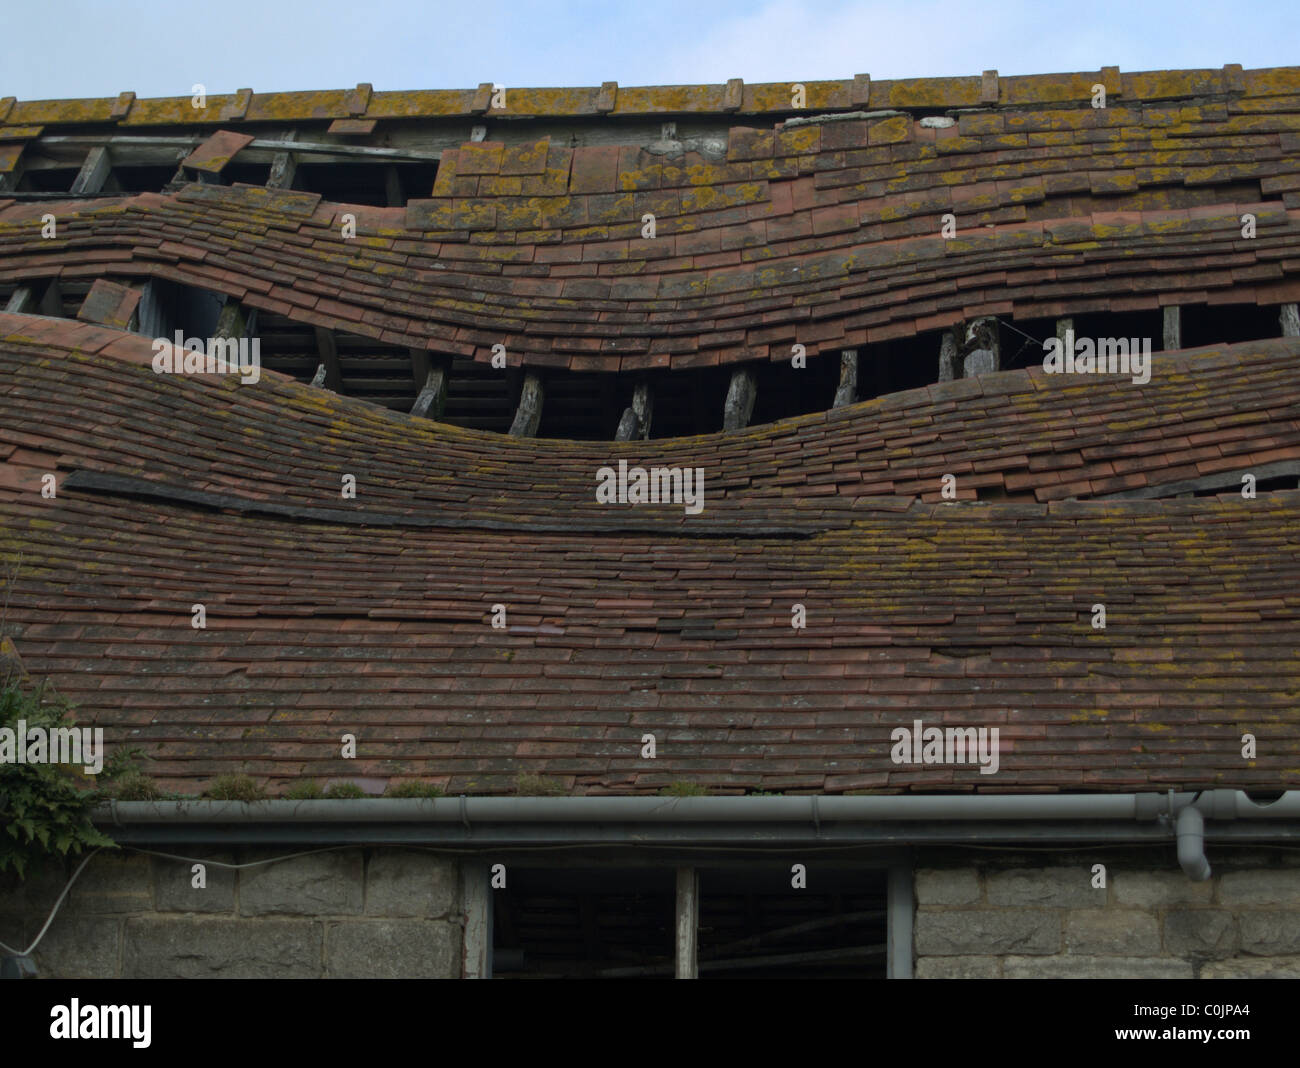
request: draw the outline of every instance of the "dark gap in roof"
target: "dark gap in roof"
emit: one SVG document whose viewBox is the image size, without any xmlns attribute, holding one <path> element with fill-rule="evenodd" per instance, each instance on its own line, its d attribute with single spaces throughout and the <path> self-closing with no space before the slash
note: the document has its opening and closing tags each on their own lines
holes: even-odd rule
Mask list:
<svg viewBox="0 0 1300 1068">
<path fill-rule="evenodd" d="M 123 194 L 136 194 L 146 192 L 161 192 L 168 184 L 176 173 L 177 167 L 173 165 L 137 165 L 135 166 L 114 166 L 113 171 Z"/>
<path fill-rule="evenodd" d="M 716 432 L 722 428 L 723 410 L 733 367 L 708 367 L 689 371 L 659 371 L 647 376 L 654 399 L 650 433 L 651 439 L 677 437 Z M 630 390 L 624 390 L 628 398 L 619 409 L 619 416 L 630 401 Z"/>
<path fill-rule="evenodd" d="M 243 183 L 253 185 L 265 185 L 270 176 L 270 164 L 255 164 L 231 162 L 224 167 L 221 173 L 222 184 L 233 185 L 237 183 Z"/>
<path fill-rule="evenodd" d="M 464 428 L 500 433 L 507 433 L 513 420 L 514 408 L 511 380 L 504 371 L 492 368 L 489 364 L 466 357 L 454 357 L 448 377 L 447 396 L 442 421 Z"/>
<path fill-rule="evenodd" d="M 437 163 L 396 163 L 386 161 L 355 163 L 321 163 L 299 162 L 296 168 L 293 189 L 319 194 L 328 201 L 381 207 L 402 206 L 409 200 L 429 198 L 437 172 Z"/>
<path fill-rule="evenodd" d="M 1014 370 L 1037 366 L 1041 368 L 1045 352 L 1042 342 L 1056 335 L 1056 320 L 1051 318 L 1041 318 L 1026 320 L 1017 320 L 1009 325 L 1007 321 L 1000 322 L 1000 370 Z"/>
<path fill-rule="evenodd" d="M 1150 339 L 1151 353 L 1157 353 L 1163 350 L 1163 313 L 1159 308 L 1141 311 L 1125 312 L 1094 312 L 1068 317 L 1073 319 L 1073 330 L 1075 339 L 1088 338 L 1095 340 L 1103 338 L 1126 339 Z M 1040 349 L 1039 363 L 1041 367 L 1042 353 Z M 1051 336 L 1055 336 L 1054 324 Z"/>
<path fill-rule="evenodd" d="M 426 199 L 431 196 L 439 165 L 435 162 L 429 163 L 405 163 L 395 164 L 400 184 L 403 205 L 414 199 Z"/>
<path fill-rule="evenodd" d="M 838 348 L 810 355 L 803 368 L 795 368 L 789 359 L 749 365 L 756 371 L 757 389 L 755 405 L 749 425 L 768 424 L 779 420 L 826 410 L 833 402 L 839 379 L 841 361 Z"/>
<path fill-rule="evenodd" d="M 1300 487 L 1300 477 L 1288 474 L 1274 477 L 1256 479 L 1255 490 L 1257 495 L 1267 493 L 1295 490 Z M 1241 476 L 1251 472 L 1251 465 L 1243 460 L 1241 471 L 1231 473 L 1232 483 L 1226 486 L 1197 490 L 1188 495 L 1195 497 L 1212 497 L 1227 493 L 1239 492 L 1241 485 Z M 1180 494 L 1158 495 L 1157 500 L 1167 496 L 1174 497 Z"/>
<path fill-rule="evenodd" d="M 1194 348 L 1199 346 L 1274 338 L 1280 336 L 1281 330 L 1278 307 L 1244 303 L 1225 305 L 1198 304 L 1183 306 L 1181 314 L 1181 335 L 1183 348 Z"/>
<path fill-rule="evenodd" d="M 864 400 L 930 385 L 938 380 L 940 351 L 943 331 L 931 331 L 908 338 L 890 340 L 859 347 L 858 380 L 858 400 Z M 823 407 L 830 408 L 833 401 L 833 394 L 825 400 Z"/>
<path fill-rule="evenodd" d="M 58 279 L 59 285 L 60 308 L 56 315 L 60 317 L 74 320 L 93 284 L 93 280 L 72 280 Z"/>
<path fill-rule="evenodd" d="M 61 168 L 30 168 L 24 171 L 18 185 L 19 191 L 65 193 L 69 192 L 80 171 L 79 167 Z"/>
<path fill-rule="evenodd" d="M 605 373 L 569 371 L 544 376 L 544 398 L 537 436 L 543 438 L 559 438 L 574 440 L 614 440 L 622 410 L 631 402 L 630 376 Z"/>
<path fill-rule="evenodd" d="M 340 392 L 345 395 L 369 401 L 396 411 L 409 412 L 416 396 L 409 349 L 338 331 L 334 336 L 342 382 Z M 314 329 L 309 327 L 306 333 L 312 376 L 322 361 L 316 341 Z"/>
<path fill-rule="evenodd" d="M 260 356 L 263 367 L 292 377 L 300 382 L 311 383 L 320 362 L 314 331 L 310 325 L 294 322 L 281 315 L 259 311 L 257 335 L 260 340 Z"/>
</svg>

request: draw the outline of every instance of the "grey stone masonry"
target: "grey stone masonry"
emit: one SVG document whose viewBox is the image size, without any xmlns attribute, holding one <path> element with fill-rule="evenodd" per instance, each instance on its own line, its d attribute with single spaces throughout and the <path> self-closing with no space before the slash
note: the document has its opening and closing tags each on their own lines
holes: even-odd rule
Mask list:
<svg viewBox="0 0 1300 1068">
<path fill-rule="evenodd" d="M 1214 873 L 1207 882 L 1192 882 L 1172 859 L 1163 867 L 1152 857 L 1129 853 L 1059 858 L 1045 864 L 1039 857 L 1010 855 L 979 862 L 956 854 L 936 854 L 917 864 L 914 874 L 915 910 L 913 931 L 917 978 L 1300 978 L 1300 855 L 1255 849 L 1248 855 L 1211 856 Z M 1105 885 L 1101 886 L 1097 864 L 1105 865 Z"/>
<path fill-rule="evenodd" d="M 123 850 L 98 854 L 87 865 L 33 955 L 39 976 L 54 978 L 458 978 L 461 974 L 464 921 L 458 863 L 434 853 L 400 848 L 342 849 L 276 860 L 299 851 L 290 848 L 225 850 L 176 846 L 167 851 L 205 863 L 200 873 L 192 861 L 179 861 Z M 0 876 L 0 940 L 23 949 L 37 934 L 80 858 L 67 864 L 51 863 L 20 880 L 11 875 Z M 255 865 L 233 870 L 217 863 Z"/>
</svg>

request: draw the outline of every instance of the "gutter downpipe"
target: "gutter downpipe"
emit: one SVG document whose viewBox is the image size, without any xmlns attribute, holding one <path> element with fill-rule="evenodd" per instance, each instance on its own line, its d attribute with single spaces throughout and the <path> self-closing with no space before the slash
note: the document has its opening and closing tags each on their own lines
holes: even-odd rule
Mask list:
<svg viewBox="0 0 1300 1068">
<path fill-rule="evenodd" d="M 1258 805 L 1240 790 L 1216 789 L 1201 792 L 1082 795 L 993 795 L 729 797 L 508 797 L 238 802 L 205 801 L 113 802 L 95 814 L 106 825 L 155 824 L 294 824 L 457 823 L 469 828 L 476 824 L 597 823 L 665 824 L 790 822 L 797 823 L 946 821 L 1127 820 L 1173 822 L 1181 868 L 1196 882 L 1210 877 L 1210 866 L 1205 854 L 1205 817 L 1215 820 L 1300 818 L 1300 790 L 1289 790 L 1273 802 Z"/>
<path fill-rule="evenodd" d="M 1193 804 L 1183 808 L 1178 812 L 1175 823 L 1178 859 L 1181 867 L 1192 881 L 1201 882 L 1210 878 L 1211 868 L 1204 850 L 1204 818 L 1200 810 Z"/>
</svg>

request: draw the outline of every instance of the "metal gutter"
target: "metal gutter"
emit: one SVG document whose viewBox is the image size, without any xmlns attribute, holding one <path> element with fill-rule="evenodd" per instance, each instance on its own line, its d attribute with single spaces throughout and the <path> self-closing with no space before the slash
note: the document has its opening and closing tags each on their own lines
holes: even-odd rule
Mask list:
<svg viewBox="0 0 1300 1068">
<path fill-rule="evenodd" d="M 1094 843 L 1179 841 L 1180 862 L 1193 878 L 1209 877 L 1203 849 L 1207 836 L 1218 841 L 1300 841 L 1300 791 L 1289 791 L 1273 803 L 1257 804 L 1239 790 L 1160 794 L 717 797 L 483 797 L 240 802 L 194 801 L 112 803 L 98 810 L 95 819 L 123 844 L 210 843 L 424 844 L 474 849 L 561 845 L 717 846 L 767 848 L 789 845 L 906 845 L 975 842 Z"/>
</svg>

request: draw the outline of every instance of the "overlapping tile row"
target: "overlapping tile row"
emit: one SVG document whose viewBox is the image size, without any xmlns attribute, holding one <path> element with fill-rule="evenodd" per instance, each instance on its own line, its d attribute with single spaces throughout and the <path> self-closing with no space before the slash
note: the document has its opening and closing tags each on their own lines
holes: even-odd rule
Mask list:
<svg viewBox="0 0 1300 1068">
<path fill-rule="evenodd" d="M 1011 371 L 922 388 L 741 431 L 653 442 L 603 443 L 516 439 L 403 416 L 266 372 L 257 384 L 240 384 L 234 377 L 155 374 L 151 339 L 79 322 L 0 313 L 0 453 L 9 449 L 0 477 L 13 488 L 38 488 L 43 474 L 99 473 L 153 482 L 162 497 L 181 487 L 230 499 L 241 507 L 355 511 L 361 521 L 513 520 L 667 523 L 700 527 L 719 515 L 756 523 L 750 502 L 785 507 L 784 523 L 797 523 L 801 509 L 832 499 L 855 501 L 882 495 L 940 500 L 943 475 L 953 474 L 957 499 L 1008 497 L 1044 501 L 1115 494 L 1224 474 L 1224 486 L 1277 464 L 1300 464 L 1300 340 L 1287 338 L 1153 357 L 1151 379 L 1141 387 L 1124 375 L 1047 375 L 1039 369 Z M 681 505 L 636 507 L 600 504 L 595 497 L 599 471 L 624 460 L 630 468 L 699 468 L 704 476 L 704 512 L 688 519 Z M 343 475 L 357 478 L 357 498 L 340 499 Z"/>
<path fill-rule="evenodd" d="M 938 129 L 907 113 L 800 125 L 731 128 L 725 158 L 625 145 L 565 147 L 545 139 L 526 143 L 474 142 L 444 153 L 431 199 L 389 210 L 327 203 L 310 194 L 194 184 L 177 193 L 61 204 L 59 236 L 43 240 L 39 221 L 49 205 L 11 204 L 0 211 L 0 282 L 46 277 L 166 278 L 220 292 L 289 318 L 398 344 L 484 359 L 503 344 L 513 365 L 629 372 L 789 358 L 796 343 L 813 355 L 932 331 L 981 314 L 1027 319 L 1094 312 L 1158 309 L 1162 304 L 1279 303 L 1300 300 L 1300 69 L 1275 72 L 1264 96 L 1242 90 L 1141 104 L 1121 96 L 1099 110 L 1069 99 L 1039 107 L 988 106 Z M 345 214 L 356 216 L 357 238 L 342 237 Z M 956 237 L 941 235 L 947 214 L 955 216 Z M 1246 215 L 1254 216 L 1254 237 L 1242 236 Z M 654 216 L 655 237 L 643 237 L 648 215 Z"/>
<path fill-rule="evenodd" d="M 5 620 L 26 668 L 79 704 L 79 721 L 104 726 L 110 743 L 141 746 L 152 759 L 147 770 L 176 791 L 197 791 L 221 771 L 247 771 L 278 789 L 299 778 L 430 779 L 457 793 L 509 793 L 521 772 L 550 776 L 567 792 L 651 792 L 678 781 L 720 790 L 1101 790 L 1300 785 L 1300 651 L 1300 493 L 1146 502 L 958 503 L 736 490 L 696 518 L 657 509 L 613 509 L 643 525 L 611 529 L 575 504 L 593 459 L 589 445 L 513 441 L 405 419 L 268 374 L 257 386 L 152 374 L 146 340 L 86 324 L 30 318 L 30 342 L 4 342 L 0 394 L 0 567 L 21 561 Z M 1000 729 L 999 769 L 893 763 L 890 732 L 914 724 Z M 321 499 L 297 516 L 257 511 L 296 493 L 318 450 L 324 465 L 358 460 L 358 500 L 339 501 L 336 477 L 320 478 Z M 91 469 L 159 480 L 157 494 L 80 486 L 65 474 Z M 897 411 L 871 402 L 798 424 L 845 429 Z M 365 521 L 404 492 L 422 497 L 400 527 Z M 239 500 L 185 501 L 178 488 L 245 485 Z M 814 445 L 775 469 L 817 468 Z M 41 495 L 43 469 L 64 475 L 55 498 Z M 762 446 L 754 432 L 735 437 L 736 459 Z M 358 759 L 340 759 L 341 734 L 357 736 Z M 681 449 L 717 447 L 722 435 L 672 443 Z M 1200 405 L 1233 386 L 1228 376 L 1205 388 Z M 640 758 L 643 734 L 656 735 L 657 759 Z M 1258 756 L 1241 758 L 1244 733 L 1256 735 Z M 1097 603 L 1107 606 L 1106 629 L 1091 626 Z M 805 607 L 806 627 L 791 627 L 793 605 Z M 505 629 L 492 628 L 494 605 L 505 605 Z M 192 627 L 194 604 L 205 606 L 206 628 Z M 479 476 L 481 488 L 459 494 L 456 483 Z M 1219 370 L 1240 353 L 1205 358 Z M 1011 371 L 983 381 L 1027 380 Z M 410 448 L 389 456 L 402 432 Z"/>
<path fill-rule="evenodd" d="M 27 669 L 79 704 L 78 722 L 103 726 L 109 743 L 142 746 L 150 772 L 176 791 L 198 791 L 218 772 L 245 771 L 279 788 L 298 778 L 431 779 L 458 793 L 510 793 L 520 772 L 553 776 L 565 792 L 644 792 L 687 781 L 718 790 L 1094 790 L 1300 786 L 1300 651 L 1300 495 L 1292 492 L 1246 500 L 1036 505 L 914 505 L 905 512 L 857 511 L 848 522 L 826 506 L 826 532 L 797 540 L 664 539 L 648 534 L 388 530 L 283 520 L 61 491 L 57 500 L 0 488 L 0 559 L 23 558 L 7 619 Z M 999 770 L 892 763 L 890 731 L 920 719 L 925 726 L 999 728 Z M 339 758 L 342 734 L 357 736 L 357 759 Z M 1094 603 L 1107 605 L 1107 629 L 1090 627 Z M 640 758 L 644 733 L 656 735 L 657 759 Z M 792 604 L 806 606 L 807 628 L 792 629 Z M 1258 739 L 1258 757 L 1241 758 L 1244 733 Z M 206 605 L 206 629 L 192 628 L 192 605 Z M 506 629 L 490 626 L 495 604 L 506 606 Z"/>
</svg>

